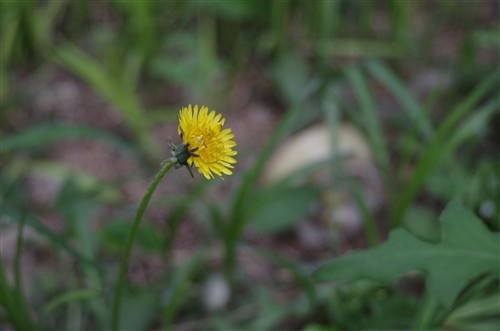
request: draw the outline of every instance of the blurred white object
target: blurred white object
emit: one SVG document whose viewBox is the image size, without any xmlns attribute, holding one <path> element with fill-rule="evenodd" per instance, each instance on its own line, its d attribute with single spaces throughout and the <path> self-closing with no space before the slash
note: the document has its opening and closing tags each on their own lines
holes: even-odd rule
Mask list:
<svg viewBox="0 0 500 331">
<path fill-rule="evenodd" d="M 264 183 L 270 183 L 275 182 L 291 174 L 296 171 L 309 165 L 328 160 L 332 157 L 331 134 L 326 124 L 321 123 L 313 126 L 300 132 L 286 140 L 271 156 L 264 173 L 263 179 Z M 372 162 L 372 156 L 370 150 L 363 137 L 353 126 L 346 124 L 342 124 L 338 130 L 335 149 L 335 153 L 339 155 L 346 155 L 349 160 L 358 160 L 364 162 Z"/>
<path fill-rule="evenodd" d="M 218 274 L 214 274 L 209 277 L 206 281 L 204 285 L 203 297 L 203 301 L 205 308 L 209 311 L 214 311 L 219 310 L 224 308 L 228 302 L 230 294 L 230 289 L 228 284 L 224 277 Z"/>
<path fill-rule="evenodd" d="M 331 163 L 318 170 L 313 176 L 306 178 L 325 187 L 324 197 L 329 213 L 328 220 L 349 234 L 358 231 L 362 225 L 362 218 L 357 205 L 350 192 L 345 189 L 346 185 L 335 187 L 331 178 L 332 170 L 336 171 L 341 177 L 353 179 L 359 186 L 359 192 L 364 203 L 369 211 L 373 213 L 378 210 L 383 201 L 383 192 L 382 185 L 378 171 L 374 163 L 371 151 L 362 134 L 350 124 L 341 124 L 336 132 L 334 149 L 332 145 L 333 138 L 327 124 L 321 123 L 308 128 L 287 139 L 273 153 L 269 160 L 263 173 L 262 181 L 264 185 L 269 185 L 294 174 L 299 170 L 318 163 L 333 159 L 334 155 L 339 157 L 339 163 L 342 169 L 332 169 Z"/>
</svg>

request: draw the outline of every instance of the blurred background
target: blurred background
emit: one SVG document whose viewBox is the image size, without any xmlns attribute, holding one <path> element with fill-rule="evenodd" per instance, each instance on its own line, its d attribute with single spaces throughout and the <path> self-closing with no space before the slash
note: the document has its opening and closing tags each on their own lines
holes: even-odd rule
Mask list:
<svg viewBox="0 0 500 331">
<path fill-rule="evenodd" d="M 223 114 L 235 135 L 238 162 L 233 176 L 207 181 L 197 171 L 193 180 L 185 168 L 168 173 L 156 190 L 134 244 L 120 324 L 126 330 L 309 330 L 412 329 L 425 293 L 425 279 L 417 274 L 398 283 L 377 284 L 361 281 L 321 289 L 307 276 L 320 264 L 353 249 L 366 249 L 384 241 L 391 228 L 404 227 L 420 239 L 435 243 L 441 239 L 437 218 L 449 200 L 459 201 L 476 213 L 490 230 L 499 231 L 499 167 L 500 137 L 499 94 L 500 6 L 498 1 L 351 1 L 343 0 L 291 1 L 2 1 L 0 5 L 1 234 L 2 290 L 7 292 L 7 283 L 23 292 L 28 315 L 41 330 L 106 330 L 109 320 L 109 311 L 123 245 L 140 199 L 163 161 L 170 157 L 168 137 L 178 144 L 177 115 L 182 106 L 200 103 Z M 418 325 L 429 328 L 459 327 L 443 313 Z M 21 329 L 4 301 L 0 325 L 4 330 Z"/>
</svg>

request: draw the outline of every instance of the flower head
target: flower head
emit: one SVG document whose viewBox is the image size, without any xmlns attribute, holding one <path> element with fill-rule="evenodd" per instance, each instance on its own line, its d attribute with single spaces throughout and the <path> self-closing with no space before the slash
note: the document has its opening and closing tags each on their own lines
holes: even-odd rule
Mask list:
<svg viewBox="0 0 500 331">
<path fill-rule="evenodd" d="M 232 140 L 234 136 L 231 129 L 222 129 L 225 119 L 214 111 L 210 111 L 205 105 L 200 108 L 195 104 L 193 108 L 190 104 L 188 107 L 183 107 L 179 114 L 179 120 L 178 133 L 182 139 L 183 145 L 177 147 L 173 152 L 179 166 L 185 165 L 189 167 L 194 165 L 205 178 L 210 179 L 214 178 L 214 173 L 222 178 L 222 174 L 231 175 L 232 173 L 231 169 L 236 161 L 233 157 L 238 153 L 232 149 L 237 144 Z"/>
</svg>

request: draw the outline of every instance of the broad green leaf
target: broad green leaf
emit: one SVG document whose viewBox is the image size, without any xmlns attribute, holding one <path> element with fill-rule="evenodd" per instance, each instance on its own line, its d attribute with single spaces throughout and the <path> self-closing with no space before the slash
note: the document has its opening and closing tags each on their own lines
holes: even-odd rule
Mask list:
<svg viewBox="0 0 500 331">
<path fill-rule="evenodd" d="M 499 254 L 500 240 L 483 225 L 481 221 L 473 213 L 456 203 L 450 203 L 440 218 L 442 230 L 441 242 L 434 244 L 419 240 L 408 232 L 402 229 L 392 231 L 387 242 L 375 248 L 362 252 L 353 252 L 333 260 L 316 270 L 314 276 L 316 280 L 346 281 L 361 278 L 368 278 L 386 282 L 390 282 L 403 273 L 414 270 L 420 270 L 427 273 L 427 289 L 441 301 L 445 306 L 449 307 L 460 291 L 471 279 L 484 273 L 491 272 L 498 276 L 499 270 Z"/>
</svg>

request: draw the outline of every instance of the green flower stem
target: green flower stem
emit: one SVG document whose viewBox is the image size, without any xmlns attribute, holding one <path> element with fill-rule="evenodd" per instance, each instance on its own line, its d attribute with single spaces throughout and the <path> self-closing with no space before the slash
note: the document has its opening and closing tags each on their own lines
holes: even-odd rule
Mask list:
<svg viewBox="0 0 500 331">
<path fill-rule="evenodd" d="M 128 267 L 128 263 L 133 242 L 134 242 L 138 227 L 152 195 L 160 181 L 175 163 L 173 159 L 170 159 L 165 162 L 160 170 L 152 181 L 142 199 L 138 208 L 131 228 L 127 239 L 125 249 L 121 261 L 119 273 L 113 301 L 111 326 L 111 330 L 115 331 L 119 331 L 119 318 L 121 303 L 123 288 Z"/>
</svg>

